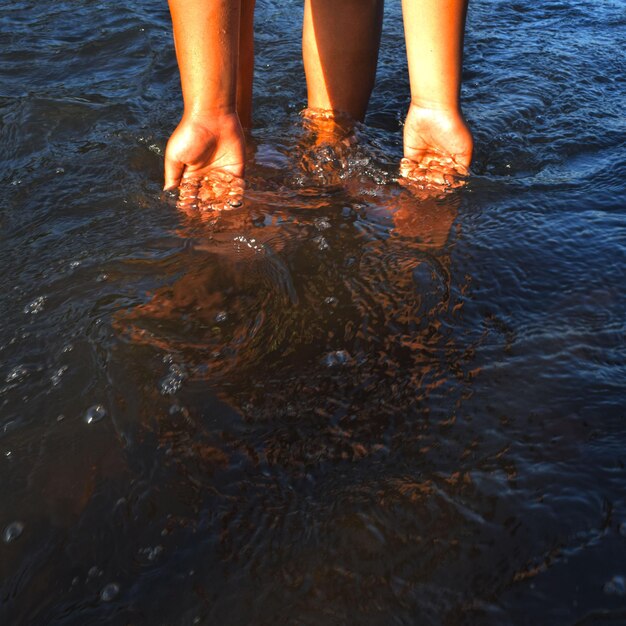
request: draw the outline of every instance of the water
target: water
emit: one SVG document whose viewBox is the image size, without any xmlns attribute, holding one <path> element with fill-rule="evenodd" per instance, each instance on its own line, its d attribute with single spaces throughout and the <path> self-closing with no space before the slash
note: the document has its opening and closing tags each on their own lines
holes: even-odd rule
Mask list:
<svg viewBox="0 0 626 626">
<path fill-rule="evenodd" d="M 301 4 L 258 0 L 255 126 L 244 207 L 221 215 L 182 213 L 160 192 L 164 143 L 178 120 L 180 101 L 166 5 L 144 2 L 5 2 L 0 19 L 0 268 L 0 601 L 2 624 L 609 624 L 626 623 L 626 559 L 625 290 L 626 119 L 624 115 L 626 9 L 623 2 L 473 2 L 470 8 L 463 96 L 477 145 L 470 186 L 442 201 L 418 201 L 395 183 L 408 92 L 398 3 L 388 2 L 377 85 L 368 117 L 352 145 L 335 154 L 311 153 L 300 112 L 306 101 L 299 50 Z"/>
</svg>

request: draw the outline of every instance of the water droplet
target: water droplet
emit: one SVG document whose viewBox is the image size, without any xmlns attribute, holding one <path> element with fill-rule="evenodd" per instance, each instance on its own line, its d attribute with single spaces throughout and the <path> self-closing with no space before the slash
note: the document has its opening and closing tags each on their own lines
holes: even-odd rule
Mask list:
<svg viewBox="0 0 626 626">
<path fill-rule="evenodd" d="M 103 282 L 107 280 L 108 278 L 108 274 L 104 273 L 102 273 L 98 275 L 96 279 L 97 282 Z"/>
<path fill-rule="evenodd" d="M 44 307 L 45 300 L 46 300 L 45 296 L 40 296 L 34 299 L 34 300 L 24 307 L 23 312 L 26 314 L 36 314 L 42 311 Z"/>
<path fill-rule="evenodd" d="M 65 345 L 62 350 L 63 353 L 71 352 L 73 349 L 73 344 L 70 343 Z"/>
<path fill-rule="evenodd" d="M 334 307 L 335 306 L 338 304 L 338 300 L 337 298 L 333 296 L 328 296 L 330 297 L 325 298 L 324 303 L 326 304 Z"/>
<path fill-rule="evenodd" d="M 350 354 L 345 350 L 340 350 L 331 352 L 326 355 L 323 360 L 325 365 L 328 367 L 336 367 L 345 365 L 349 362 L 350 358 Z"/>
<path fill-rule="evenodd" d="M 88 424 L 92 424 L 101 420 L 105 417 L 107 413 L 105 407 L 101 404 L 97 404 L 90 407 L 87 410 L 84 417 L 84 421 Z"/>
<path fill-rule="evenodd" d="M 5 457 L 10 458 L 12 454 L 12 451 L 8 450 L 6 451 L 5 452 Z"/>
<path fill-rule="evenodd" d="M 608 595 L 626 596 L 626 580 L 623 576 L 615 575 L 612 579 L 604 584 L 603 591 Z"/>
<path fill-rule="evenodd" d="M 6 544 L 10 543 L 18 538 L 22 535 L 24 528 L 24 524 L 18 521 L 15 521 L 8 525 L 4 530 L 3 535 L 3 539 Z"/>
<path fill-rule="evenodd" d="M 97 577 L 102 576 L 103 572 L 98 566 L 94 565 L 89 570 L 87 576 L 87 580 L 90 580 Z"/>
<path fill-rule="evenodd" d="M 59 422 L 63 421 L 65 418 L 66 417 L 62 414 L 58 415 L 56 419 L 58 423 Z"/>
<path fill-rule="evenodd" d="M 106 602 L 110 602 L 119 594 L 120 588 L 118 584 L 113 582 L 106 585 L 101 591 L 100 596 L 101 601 Z"/>
<path fill-rule="evenodd" d="M 223 311 L 221 311 L 216 315 L 215 319 L 218 323 L 222 322 L 226 320 L 228 316 L 227 312 Z"/>
</svg>

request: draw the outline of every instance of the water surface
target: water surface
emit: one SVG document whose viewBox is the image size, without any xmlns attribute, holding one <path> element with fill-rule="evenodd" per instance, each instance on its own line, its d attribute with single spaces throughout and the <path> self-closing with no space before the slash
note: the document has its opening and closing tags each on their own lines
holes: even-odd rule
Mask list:
<svg viewBox="0 0 626 626">
<path fill-rule="evenodd" d="M 299 53 L 301 3 L 258 0 L 255 117 L 246 198 L 242 209 L 216 215 L 180 211 L 161 192 L 163 147 L 181 112 L 167 7 L 137 0 L 41 3 L 20 1 L 4 6 L 0 20 L 0 529 L 0 610 L 4 624 L 610 624 L 626 623 L 625 261 L 626 123 L 624 114 L 626 10 L 622 2 L 471 2 L 462 101 L 477 144 L 470 186 L 441 200 L 419 200 L 395 183 L 408 93 L 399 3 L 387 2 L 378 79 L 366 124 L 357 129 L 354 144 L 338 153 L 311 153 L 301 116 L 306 95 Z"/>
</svg>

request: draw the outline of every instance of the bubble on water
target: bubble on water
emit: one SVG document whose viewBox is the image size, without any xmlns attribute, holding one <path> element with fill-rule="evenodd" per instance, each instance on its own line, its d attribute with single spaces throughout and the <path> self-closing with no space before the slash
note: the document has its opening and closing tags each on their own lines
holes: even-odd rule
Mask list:
<svg viewBox="0 0 626 626">
<path fill-rule="evenodd" d="M 326 250 L 330 247 L 327 241 L 324 237 L 320 235 L 313 240 L 318 244 L 318 249 L 321 250 Z"/>
<path fill-rule="evenodd" d="M 162 545 L 158 545 L 153 547 L 147 547 L 139 550 L 139 553 L 149 561 L 155 561 L 162 553 L 164 549 Z"/>
<path fill-rule="evenodd" d="M 221 311 L 219 312 L 218 312 L 215 318 L 215 321 L 219 323 L 223 322 L 227 319 L 228 315 L 226 311 Z"/>
<path fill-rule="evenodd" d="M 338 300 L 335 296 L 329 296 L 324 299 L 324 303 L 330 306 L 334 307 L 338 304 Z"/>
<path fill-rule="evenodd" d="M 64 420 L 65 418 L 66 417 L 62 414 L 59 414 L 56 419 L 57 422 L 60 422 Z"/>
<path fill-rule="evenodd" d="M 82 261 L 76 260 L 71 262 L 70 263 L 69 265 L 71 269 L 74 269 L 80 266 Z"/>
<path fill-rule="evenodd" d="M 102 576 L 103 572 L 98 566 L 94 565 L 89 570 L 87 576 L 87 580 L 89 580 Z"/>
<path fill-rule="evenodd" d="M 350 354 L 345 350 L 339 350 L 327 353 L 323 360 L 324 364 L 328 367 L 336 367 L 346 365 L 350 360 Z"/>
<path fill-rule="evenodd" d="M 331 224 L 327 218 L 319 217 L 314 220 L 314 224 L 317 229 L 321 231 L 322 230 L 326 230 L 330 228 L 331 228 Z"/>
<path fill-rule="evenodd" d="M 100 596 L 101 601 L 106 602 L 110 602 L 119 594 L 120 588 L 118 584 L 113 582 L 106 585 L 101 591 Z"/>
<path fill-rule="evenodd" d="M 626 580 L 623 576 L 616 575 L 612 579 L 605 583 L 603 587 L 603 591 L 608 595 L 616 595 L 622 597 L 626 595 Z"/>
<path fill-rule="evenodd" d="M 163 156 L 163 152 L 161 148 L 157 145 L 153 143 L 148 146 L 148 150 L 160 156 Z"/>
<path fill-rule="evenodd" d="M 104 418 L 107 414 L 105 407 L 101 404 L 95 404 L 87 409 L 84 417 L 84 421 L 88 424 L 96 423 Z"/>
<path fill-rule="evenodd" d="M 187 376 L 183 368 L 176 363 L 172 363 L 169 369 L 169 373 L 164 377 L 160 383 L 160 390 L 163 395 L 172 395 L 179 391 L 183 383 Z"/>
<path fill-rule="evenodd" d="M 73 344 L 69 343 L 70 344 L 67 344 L 63 347 L 62 352 L 63 353 L 71 352 L 72 351 L 74 347 Z"/>
<path fill-rule="evenodd" d="M 102 273 L 98 275 L 96 279 L 97 282 L 103 282 L 107 280 L 108 278 L 108 274 L 104 273 Z"/>
<path fill-rule="evenodd" d="M 233 238 L 234 243 L 235 241 L 237 250 L 241 250 L 242 246 L 238 244 L 244 245 L 258 253 L 263 252 L 264 248 L 263 244 L 259 243 L 254 237 L 249 239 L 243 235 L 238 235 Z"/>
<path fill-rule="evenodd" d="M 16 383 L 22 381 L 28 374 L 27 368 L 23 365 L 18 365 L 11 370 L 7 375 L 4 382 L 11 383 L 11 382 Z"/>
<path fill-rule="evenodd" d="M 65 173 L 65 169 L 62 167 L 58 167 L 55 169 L 55 173 L 60 175 Z"/>
<path fill-rule="evenodd" d="M 7 450 L 6 452 L 5 450 L 5 456 L 6 458 L 10 458 L 12 456 L 12 452 L 11 450 Z"/>
<path fill-rule="evenodd" d="M 24 528 L 24 523 L 17 521 L 11 523 L 4 529 L 3 536 L 3 541 L 8 544 L 20 537 L 22 535 Z"/>
<path fill-rule="evenodd" d="M 46 298 L 43 296 L 39 296 L 32 301 L 24 307 L 23 312 L 26 314 L 35 314 L 39 313 L 43 310 Z"/>
<path fill-rule="evenodd" d="M 626 522 L 622 522 L 619 527 L 619 532 L 622 536 L 626 537 Z"/>
<path fill-rule="evenodd" d="M 59 384 L 64 373 L 67 371 L 68 367 L 67 365 L 62 365 L 59 369 L 55 371 L 51 377 L 51 381 L 53 386 L 57 386 Z"/>
</svg>

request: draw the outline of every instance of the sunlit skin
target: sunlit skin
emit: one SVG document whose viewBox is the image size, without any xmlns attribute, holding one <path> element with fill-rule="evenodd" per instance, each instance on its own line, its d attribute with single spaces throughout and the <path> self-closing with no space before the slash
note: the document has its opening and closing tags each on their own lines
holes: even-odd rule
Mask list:
<svg viewBox="0 0 626 626">
<path fill-rule="evenodd" d="M 423 180 L 427 182 L 452 184 L 456 175 L 467 175 L 471 160 L 473 147 L 472 136 L 462 114 L 460 104 L 460 94 L 464 31 L 467 6 L 467 0 L 403 0 L 402 4 L 411 92 L 411 102 L 404 126 L 404 158 L 401 164 L 401 175 L 409 179 Z"/>
<path fill-rule="evenodd" d="M 415 184 L 427 188 L 431 187 L 435 189 L 442 186 L 455 187 L 463 183 L 461 177 L 468 176 L 473 147 L 473 138 L 459 108 L 450 109 L 421 106 L 411 103 L 404 127 L 404 156 L 400 164 L 401 183 L 411 186 Z"/>
<path fill-rule="evenodd" d="M 184 105 L 183 117 L 167 143 L 165 158 L 165 189 L 176 189 L 184 181 L 191 178 L 200 179 L 218 170 L 240 178 L 245 174 L 245 142 L 242 121 L 249 126 L 251 113 L 253 54 L 252 25 L 254 0 L 214 0 L 210 2 L 199 0 L 169 0 L 176 52 L 180 71 Z M 239 63 L 240 57 L 245 63 L 242 68 Z"/>
<path fill-rule="evenodd" d="M 383 0 L 305 0 L 302 42 L 303 60 L 307 85 L 308 109 L 334 111 L 360 121 L 364 119 L 375 78 L 382 23 Z"/>
<path fill-rule="evenodd" d="M 243 126 L 250 126 L 252 109 L 253 43 L 253 22 L 254 0 L 170 0 L 174 37 L 184 101 L 184 114 L 167 145 L 165 161 L 165 190 L 184 186 L 183 200 L 203 208 L 226 208 L 240 205 L 242 186 L 235 180 L 243 178 L 245 171 L 245 141 Z M 404 157 L 400 164 L 400 182 L 419 191 L 459 186 L 469 171 L 473 147 L 472 136 L 461 111 L 459 96 L 460 92 L 463 42 L 467 0 L 402 0 L 411 94 L 411 101 L 404 127 Z M 303 31 L 303 58 L 307 83 L 308 109 L 325 115 L 308 119 L 317 143 L 332 143 L 334 135 L 340 141 L 346 140 L 344 133 L 327 132 L 329 118 L 363 120 L 374 83 L 382 23 L 382 0 L 305 0 Z M 238 188 L 231 191 L 222 172 Z M 203 200 L 194 204 L 194 192 L 202 194 Z M 225 188 L 228 198 L 222 198 Z"/>
</svg>

